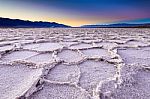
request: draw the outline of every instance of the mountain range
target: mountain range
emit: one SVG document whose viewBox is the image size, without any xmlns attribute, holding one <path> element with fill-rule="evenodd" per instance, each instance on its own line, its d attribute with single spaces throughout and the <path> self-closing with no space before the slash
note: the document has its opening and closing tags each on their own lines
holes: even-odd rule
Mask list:
<svg viewBox="0 0 150 99">
<path fill-rule="evenodd" d="M 84 25 L 80 27 L 87 28 L 150 28 L 150 23 L 139 24 L 135 24 L 121 23 L 117 23 L 115 24 L 100 25 Z"/>
<path fill-rule="evenodd" d="M 32 21 L 24 20 L 16 19 L 4 18 L 0 17 L 0 27 L 3 28 L 10 28 L 8 27 L 13 28 L 58 28 L 56 27 L 61 28 L 70 28 L 71 26 L 66 25 L 57 23 L 55 22 L 50 22 L 36 21 Z M 121 23 L 115 23 L 115 24 L 99 25 L 84 25 L 76 28 L 150 28 L 150 23 L 145 23 L 141 24 L 143 23 L 137 24 Z"/>
<path fill-rule="evenodd" d="M 61 24 L 54 22 L 50 22 L 36 21 L 32 22 L 34 21 L 23 20 L 17 19 L 4 18 L 0 17 L 0 27 L 6 27 L 21 28 L 47 28 L 54 27 L 52 28 L 57 27 L 62 27 L 63 28 L 70 27 L 70 26 L 62 24 Z"/>
</svg>

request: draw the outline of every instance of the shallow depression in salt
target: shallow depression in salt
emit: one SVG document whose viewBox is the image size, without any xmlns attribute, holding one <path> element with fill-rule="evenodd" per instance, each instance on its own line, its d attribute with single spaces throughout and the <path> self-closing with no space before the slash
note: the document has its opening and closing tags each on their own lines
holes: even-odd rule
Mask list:
<svg viewBox="0 0 150 99">
<path fill-rule="evenodd" d="M 90 99 L 90 98 L 86 92 L 81 90 L 81 89 L 74 86 L 69 85 L 65 84 L 56 84 L 46 83 L 43 89 L 43 90 L 40 91 L 32 95 L 29 99 L 47 99 L 47 97 L 50 97 L 52 99 Z"/>
<path fill-rule="evenodd" d="M 84 55 L 90 58 L 97 58 L 110 59 L 110 55 L 108 51 L 104 49 L 100 48 L 91 48 L 93 49 L 81 50 L 81 51 Z"/>
<path fill-rule="evenodd" d="M 62 50 L 62 52 L 58 53 L 58 58 L 59 56 L 60 60 L 62 60 L 67 63 L 77 63 L 83 60 L 83 56 L 76 50 L 75 51 L 71 50 Z"/>
<path fill-rule="evenodd" d="M 0 74 L 1 72 L 0 77 L 0 95 L 1 99 L 15 99 L 15 98 L 20 96 L 24 94 L 40 76 L 41 74 L 42 76 L 42 69 L 31 69 L 26 66 L 22 65 L 11 66 L 5 65 L 0 65 Z"/>
<path fill-rule="evenodd" d="M 15 47 L 12 45 L 6 45 L 8 46 L 4 46 L 0 47 L 0 52 L 8 51 L 13 49 Z"/>
<path fill-rule="evenodd" d="M 85 49 L 92 48 L 92 44 L 81 43 L 81 44 L 74 45 L 69 48 L 73 49 Z"/>
<path fill-rule="evenodd" d="M 79 79 L 80 75 L 80 71 L 78 67 L 76 66 L 78 65 L 72 65 L 58 64 L 60 65 L 56 65 L 52 70 L 50 70 L 47 76 L 47 79 L 51 81 L 64 82 L 77 83 Z"/>
<path fill-rule="evenodd" d="M 55 62 L 54 58 L 52 57 L 52 53 L 46 53 L 44 54 L 38 54 L 33 56 L 26 59 L 26 61 L 38 64 L 46 64 Z"/>
<path fill-rule="evenodd" d="M 125 63 L 126 64 L 130 64 L 131 65 L 132 64 L 145 65 L 149 66 L 150 64 L 150 53 L 149 55 L 150 51 L 150 47 L 146 47 L 148 48 L 145 47 L 144 48 L 136 49 L 132 48 L 130 49 L 126 49 L 118 50 L 118 54 L 120 54 L 123 59 Z"/>
</svg>

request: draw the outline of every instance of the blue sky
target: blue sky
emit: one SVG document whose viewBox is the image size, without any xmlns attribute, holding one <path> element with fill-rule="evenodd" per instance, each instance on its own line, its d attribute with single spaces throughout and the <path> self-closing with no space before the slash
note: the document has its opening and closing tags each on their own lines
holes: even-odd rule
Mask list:
<svg viewBox="0 0 150 99">
<path fill-rule="evenodd" d="M 17 18 L 26 20 L 37 21 L 45 21 L 56 22 L 65 24 L 73 26 L 78 26 L 88 24 L 98 24 L 113 23 L 117 22 L 138 23 L 145 23 L 150 22 L 150 14 L 149 10 L 150 8 L 149 3 L 150 5 L 150 0 L 0 0 L 0 17 Z"/>
</svg>

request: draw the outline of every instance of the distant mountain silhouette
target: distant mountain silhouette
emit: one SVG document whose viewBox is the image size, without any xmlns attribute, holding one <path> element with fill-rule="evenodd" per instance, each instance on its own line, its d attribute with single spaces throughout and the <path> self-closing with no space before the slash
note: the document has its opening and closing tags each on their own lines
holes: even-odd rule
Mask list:
<svg viewBox="0 0 150 99">
<path fill-rule="evenodd" d="M 0 27 L 9 27 L 20 28 L 18 27 L 23 28 L 42 28 L 57 27 L 61 27 L 65 28 L 66 27 L 71 27 L 66 25 L 53 22 L 48 22 L 36 21 L 32 22 L 34 21 L 27 21 L 18 19 L 14 19 L 4 18 L 0 17 Z"/>
<path fill-rule="evenodd" d="M 101 25 L 86 25 L 80 27 L 87 28 L 150 28 L 150 23 L 142 24 L 135 24 L 121 23 L 117 23 L 119 24 L 115 24 Z"/>
</svg>

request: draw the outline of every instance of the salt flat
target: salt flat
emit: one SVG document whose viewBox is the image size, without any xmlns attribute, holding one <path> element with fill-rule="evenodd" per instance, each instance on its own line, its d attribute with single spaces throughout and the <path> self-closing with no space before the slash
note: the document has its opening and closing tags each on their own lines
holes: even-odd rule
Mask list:
<svg viewBox="0 0 150 99">
<path fill-rule="evenodd" d="M 124 28 L 56 28 L 16 28 L 9 28 L 5 29 L 0 29 L 0 99 L 150 99 L 150 29 Z"/>
</svg>

